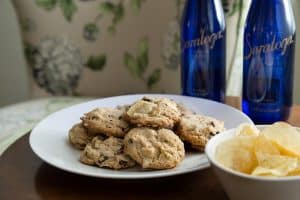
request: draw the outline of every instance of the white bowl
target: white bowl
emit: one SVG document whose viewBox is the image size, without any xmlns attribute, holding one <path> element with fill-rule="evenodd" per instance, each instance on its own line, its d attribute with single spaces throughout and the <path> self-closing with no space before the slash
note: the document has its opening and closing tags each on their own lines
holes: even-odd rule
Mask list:
<svg viewBox="0 0 300 200">
<path fill-rule="evenodd" d="M 275 178 L 260 177 L 256 176 L 252 176 L 235 171 L 234 171 L 223 166 L 215 160 L 215 156 L 216 148 L 220 143 L 233 137 L 235 129 L 230 129 L 219 134 L 213 137 L 208 143 L 206 147 L 205 151 L 213 169 L 220 181 L 227 194 L 231 200 L 300 200 L 300 176 Z M 262 129 L 267 126 L 256 126 L 260 129 Z"/>
</svg>

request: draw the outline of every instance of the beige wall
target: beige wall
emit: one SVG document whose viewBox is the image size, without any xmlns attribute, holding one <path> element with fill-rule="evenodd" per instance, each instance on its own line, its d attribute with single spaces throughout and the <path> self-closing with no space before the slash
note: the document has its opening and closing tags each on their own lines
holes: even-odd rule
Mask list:
<svg viewBox="0 0 300 200">
<path fill-rule="evenodd" d="M 29 97 L 28 79 L 25 62 L 23 57 L 23 53 L 19 31 L 19 27 L 17 21 L 13 8 L 9 0 L 0 0 L 0 65 L 0 106 L 13 103 L 25 100 Z"/>
<path fill-rule="evenodd" d="M 300 103 L 300 33 L 300 1 L 298 0 L 294 0 L 294 5 L 295 3 L 294 10 L 296 11 L 294 11 L 296 19 L 297 31 L 297 45 L 296 52 L 295 69 L 295 73 L 294 95 L 295 103 L 296 101 L 299 105 Z"/>
</svg>

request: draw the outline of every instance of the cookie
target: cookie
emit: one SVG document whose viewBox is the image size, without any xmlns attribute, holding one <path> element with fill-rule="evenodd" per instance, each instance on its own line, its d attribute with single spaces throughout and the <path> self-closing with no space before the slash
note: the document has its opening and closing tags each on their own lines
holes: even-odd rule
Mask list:
<svg viewBox="0 0 300 200">
<path fill-rule="evenodd" d="M 139 128 L 135 128 L 130 130 L 124 139 L 125 147 L 123 151 L 144 168 L 151 169 L 167 169 L 176 167 L 183 159 L 185 154 L 184 145 L 178 136 L 172 131 L 168 129 L 161 129 L 157 130 L 150 128 L 144 127 Z"/>
<path fill-rule="evenodd" d="M 100 167 L 106 168 L 117 169 L 122 169 L 132 167 L 135 165 L 135 162 L 128 156 L 123 153 L 124 146 L 123 139 L 112 137 L 105 139 L 101 137 L 97 136 L 86 146 L 80 157 L 80 161 L 85 164 L 92 165 L 96 165 Z"/>
<path fill-rule="evenodd" d="M 211 137 L 215 135 L 224 130 L 224 122 L 215 119 L 210 117 L 200 115 L 192 114 L 193 115 L 188 115 L 182 116 L 182 117 L 178 125 L 176 133 L 179 135 L 182 140 L 187 142 L 191 144 L 194 149 L 202 151 L 204 150 L 206 144 Z"/>
<path fill-rule="evenodd" d="M 125 105 L 121 105 L 117 106 L 117 109 L 120 110 L 125 113 L 130 107 L 130 105 L 126 104 Z"/>
<path fill-rule="evenodd" d="M 82 123 L 77 123 L 79 124 L 75 124 L 69 131 L 69 140 L 72 145 L 76 148 L 81 150 L 84 149 L 87 144 L 91 141 L 94 136 L 88 133 L 87 129 L 83 127 Z"/>
<path fill-rule="evenodd" d="M 195 114 L 195 112 L 188 108 L 183 104 L 181 103 L 177 103 L 177 106 L 182 116 L 185 115 Z"/>
<path fill-rule="evenodd" d="M 107 108 L 97 108 L 85 114 L 84 115 L 81 119 L 83 124 L 83 126 L 87 128 L 89 132 L 103 134 L 108 136 L 123 137 L 124 137 L 129 128 L 129 124 L 123 119 L 124 111 L 119 109 Z"/>
<path fill-rule="evenodd" d="M 146 126 L 164 128 L 173 128 L 175 124 L 179 121 L 181 114 L 178 108 L 176 103 L 168 99 L 164 98 L 150 98 L 144 97 L 143 99 L 139 100 L 132 105 L 127 111 L 125 116 L 131 123 L 140 126 Z"/>
</svg>

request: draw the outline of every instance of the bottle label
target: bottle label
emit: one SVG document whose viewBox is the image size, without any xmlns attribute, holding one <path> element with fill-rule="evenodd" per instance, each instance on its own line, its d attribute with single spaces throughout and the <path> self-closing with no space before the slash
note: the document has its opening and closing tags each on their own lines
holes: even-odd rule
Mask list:
<svg viewBox="0 0 300 200">
<path fill-rule="evenodd" d="M 209 46 L 210 49 L 213 49 L 215 45 L 217 40 L 222 39 L 224 36 L 224 31 L 220 30 L 219 32 L 212 33 L 208 33 L 204 30 L 206 29 L 200 29 L 200 37 L 195 39 L 185 41 L 183 44 L 183 50 L 190 48 L 193 48 L 203 46 Z"/>
<path fill-rule="evenodd" d="M 272 41 L 272 42 L 261 45 L 256 46 L 252 46 L 250 39 L 251 38 L 251 34 L 247 34 L 245 39 L 246 41 L 246 45 L 249 50 L 249 53 L 243 57 L 245 58 L 243 59 L 247 60 L 254 56 L 261 56 L 262 53 L 269 53 L 279 50 L 281 51 L 281 55 L 285 55 L 289 45 L 293 44 L 295 42 L 292 35 L 283 39 L 279 41 L 276 41 L 276 37 L 274 35 Z"/>
<path fill-rule="evenodd" d="M 293 67 L 293 53 L 295 45 L 295 35 L 293 35 L 282 37 L 282 34 L 278 33 L 275 36 L 274 33 L 255 33 L 254 35 L 250 33 L 245 33 L 244 44 L 244 63 L 243 94 L 249 105 L 249 112 L 253 115 L 262 116 L 266 115 L 270 116 L 270 113 L 274 113 L 274 117 L 278 114 L 283 111 L 284 107 L 283 105 L 287 105 L 288 99 L 291 96 L 283 96 L 289 92 L 293 86 L 289 84 L 292 77 L 290 72 L 292 72 L 291 67 Z"/>
</svg>

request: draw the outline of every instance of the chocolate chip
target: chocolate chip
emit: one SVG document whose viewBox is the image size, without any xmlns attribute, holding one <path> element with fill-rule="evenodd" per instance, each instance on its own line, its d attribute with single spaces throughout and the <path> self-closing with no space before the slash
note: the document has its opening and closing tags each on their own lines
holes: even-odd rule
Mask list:
<svg viewBox="0 0 300 200">
<path fill-rule="evenodd" d="M 100 156 L 99 161 L 99 162 L 103 162 L 109 159 L 107 158 L 109 157 L 102 155 L 104 156 Z"/>
<path fill-rule="evenodd" d="M 128 141 L 129 144 L 132 144 L 133 142 L 132 138 L 131 140 L 130 138 Z"/>
<path fill-rule="evenodd" d="M 120 160 L 119 163 L 121 166 L 127 166 L 127 163 L 129 162 L 122 160 Z"/>
<path fill-rule="evenodd" d="M 91 120 L 97 120 L 99 118 L 97 116 L 93 116 L 92 115 Z"/>
<path fill-rule="evenodd" d="M 106 138 L 102 135 L 99 135 L 98 134 L 97 139 L 102 141 Z"/>
<path fill-rule="evenodd" d="M 210 132 L 210 136 L 211 134 L 212 136 L 216 135 L 220 133 L 221 132 L 218 131 L 214 132 Z"/>
<path fill-rule="evenodd" d="M 214 122 L 209 123 L 214 127 L 215 127 L 215 126 Z"/>
<path fill-rule="evenodd" d="M 119 149 L 118 149 L 116 153 L 119 154 L 120 154 L 124 151 L 124 147 L 123 146 Z"/>
<path fill-rule="evenodd" d="M 149 98 L 145 97 L 144 96 L 142 100 L 144 101 L 151 102 L 153 101 Z"/>
</svg>

